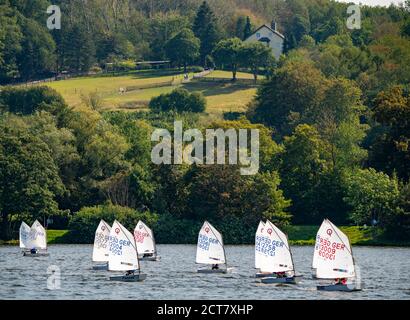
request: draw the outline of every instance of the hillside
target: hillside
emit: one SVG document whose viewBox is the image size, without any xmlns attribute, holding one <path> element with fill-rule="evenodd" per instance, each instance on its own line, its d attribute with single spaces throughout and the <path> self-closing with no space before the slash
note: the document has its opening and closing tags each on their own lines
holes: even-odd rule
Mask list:
<svg viewBox="0 0 410 320">
<path fill-rule="evenodd" d="M 223 112 L 243 112 L 256 93 L 256 86 L 252 85 L 253 74 L 239 72 L 237 76 L 239 80 L 244 79 L 250 80 L 249 83 L 240 83 L 234 84 L 227 82 L 219 83 L 216 81 L 222 79 L 229 80 L 231 77 L 231 73 L 223 71 L 215 71 L 205 77 L 210 81 L 197 81 L 193 80 L 188 83 L 182 83 L 183 75 L 179 70 L 152 70 L 150 71 L 138 71 L 119 76 L 99 76 L 76 78 L 47 83 L 47 86 L 54 89 L 61 94 L 69 105 L 74 107 L 80 105 L 87 96 L 94 94 L 98 96 L 101 104 L 102 110 L 146 110 L 150 99 L 163 93 L 168 93 L 178 87 L 182 87 L 187 89 L 192 92 L 201 92 L 205 97 L 207 101 L 207 112 L 219 114 Z M 121 93 L 119 88 L 124 88 L 127 92 Z M 192 72 L 188 75 L 192 78 Z"/>
</svg>

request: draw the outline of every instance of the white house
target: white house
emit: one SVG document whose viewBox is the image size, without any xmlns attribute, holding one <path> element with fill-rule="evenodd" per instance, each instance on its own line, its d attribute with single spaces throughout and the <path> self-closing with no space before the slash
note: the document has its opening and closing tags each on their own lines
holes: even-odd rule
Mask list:
<svg viewBox="0 0 410 320">
<path fill-rule="evenodd" d="M 275 22 L 272 22 L 272 25 L 270 27 L 265 24 L 258 28 L 255 32 L 245 39 L 245 42 L 258 41 L 265 43 L 271 48 L 275 59 L 279 59 L 280 55 L 283 53 L 283 49 L 285 37 L 277 31 Z"/>
</svg>

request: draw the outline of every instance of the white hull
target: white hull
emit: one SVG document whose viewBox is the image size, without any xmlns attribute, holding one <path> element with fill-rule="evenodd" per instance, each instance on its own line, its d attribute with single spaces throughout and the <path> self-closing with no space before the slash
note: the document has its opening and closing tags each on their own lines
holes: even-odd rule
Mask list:
<svg viewBox="0 0 410 320">
<path fill-rule="evenodd" d="M 141 274 L 129 275 L 116 276 L 112 276 L 108 279 L 111 281 L 130 282 L 139 282 L 145 280 L 147 276 L 146 274 L 140 273 Z"/>
<path fill-rule="evenodd" d="M 261 283 L 268 284 L 295 284 L 299 283 L 302 277 L 303 276 L 294 276 L 290 277 L 285 277 L 281 278 L 273 277 L 269 277 L 261 278 Z"/>
</svg>

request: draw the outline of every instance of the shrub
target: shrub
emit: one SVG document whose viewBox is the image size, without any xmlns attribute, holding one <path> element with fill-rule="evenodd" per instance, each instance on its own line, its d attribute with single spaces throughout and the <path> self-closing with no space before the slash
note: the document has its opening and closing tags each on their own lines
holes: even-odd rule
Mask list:
<svg viewBox="0 0 410 320">
<path fill-rule="evenodd" d="M 19 114 L 27 115 L 42 110 L 47 111 L 53 114 L 62 111 L 58 109 L 66 108 L 65 102 L 61 95 L 54 90 L 46 86 L 37 86 L 35 87 L 30 87 L 26 88 L 18 87 L 11 87 L 5 88 L 0 91 L 0 107 L 6 111 Z"/>
<path fill-rule="evenodd" d="M 164 111 L 191 112 L 203 112 L 206 107 L 206 101 L 202 94 L 197 92 L 191 93 L 187 90 L 182 88 L 178 88 L 167 94 L 162 94 L 156 97 L 152 98 L 149 104 L 150 109 L 157 112 Z"/>
<path fill-rule="evenodd" d="M 82 208 L 79 212 L 72 217 L 69 224 L 69 228 L 72 234 L 71 234 L 74 243 L 92 243 L 94 240 L 95 231 L 101 219 L 105 220 L 107 223 L 112 224 L 116 220 L 123 224 L 131 233 L 140 219 L 149 226 L 151 226 L 155 224 L 158 218 L 156 214 L 148 212 L 140 212 L 134 209 L 111 204 L 102 205 Z"/>
</svg>

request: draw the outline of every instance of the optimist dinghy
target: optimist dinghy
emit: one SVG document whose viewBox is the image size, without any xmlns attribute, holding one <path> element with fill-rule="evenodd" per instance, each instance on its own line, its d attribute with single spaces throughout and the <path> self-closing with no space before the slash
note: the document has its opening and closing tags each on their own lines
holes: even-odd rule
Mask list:
<svg viewBox="0 0 410 320">
<path fill-rule="evenodd" d="M 23 221 L 21 224 L 19 231 L 19 244 L 20 248 L 22 251 L 22 253 L 29 251 L 30 251 L 29 239 L 30 235 L 30 227 Z"/>
<path fill-rule="evenodd" d="M 23 256 L 32 257 L 49 256 L 49 253 L 47 253 L 47 236 L 45 228 L 36 220 L 31 227 L 27 238 L 27 225 L 23 222 L 20 228 L 20 245 L 23 249 Z"/>
<path fill-rule="evenodd" d="M 357 280 L 354 260 L 351 246 L 348 238 L 343 232 L 327 219 L 325 219 L 317 234 L 315 248 L 314 257 L 312 265 L 315 271 L 315 275 L 317 279 L 329 279 L 338 280 L 333 283 L 327 284 L 321 284 L 317 286 L 317 290 L 328 291 L 346 291 L 348 292 L 361 290 L 360 284 Z"/>
<path fill-rule="evenodd" d="M 199 273 L 228 273 L 233 269 L 227 267 L 226 258 L 223 242 L 222 236 L 209 222 L 205 221 L 199 233 L 197 246 L 196 259 L 196 264 L 212 265 L 212 269 L 206 268 L 200 268 L 196 271 Z M 225 268 L 220 268 L 221 263 L 225 265 Z"/>
<path fill-rule="evenodd" d="M 113 281 L 134 282 L 146 280 L 146 274 L 141 273 L 137 249 L 133 235 L 122 225 L 117 221 L 115 220 L 110 232 L 108 248 L 109 246 L 108 267 L 108 271 L 126 271 L 126 275 L 111 276 L 109 279 Z"/>
<path fill-rule="evenodd" d="M 92 260 L 94 264 L 92 268 L 95 270 L 108 270 L 108 259 L 109 253 L 108 242 L 110 234 L 111 228 L 104 220 L 101 220 L 96 230 L 95 235 L 93 251 Z"/>
<path fill-rule="evenodd" d="M 255 257 L 255 262 L 260 271 L 257 275 L 261 282 L 268 284 L 272 283 L 295 284 L 301 280 L 302 276 L 296 274 L 294 267 L 293 258 L 288 242 L 287 236 L 278 228 L 268 220 L 265 224 L 262 232 L 258 231 L 256 236 L 255 251 L 257 254 Z"/>
<path fill-rule="evenodd" d="M 139 221 L 134 230 L 134 236 L 137 248 L 139 255 L 139 259 L 142 261 L 159 261 L 160 257 L 157 253 L 155 239 L 152 231 L 143 221 Z"/>
</svg>

